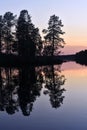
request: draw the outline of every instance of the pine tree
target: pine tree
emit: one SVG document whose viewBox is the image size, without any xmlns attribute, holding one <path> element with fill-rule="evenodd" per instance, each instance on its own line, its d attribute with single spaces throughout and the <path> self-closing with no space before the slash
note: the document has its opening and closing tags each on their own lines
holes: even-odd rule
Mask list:
<svg viewBox="0 0 87 130">
<path fill-rule="evenodd" d="M 15 29 L 13 29 L 15 25 L 16 27 L 16 15 L 12 15 L 14 14 L 10 12 L 6 12 L 3 17 L 3 23 L 4 21 L 3 30 L 3 38 L 5 45 L 6 52 L 7 54 L 11 54 L 12 52 L 12 47 L 14 40 L 14 32 L 13 34 L 14 30 Z"/>
<path fill-rule="evenodd" d="M 17 36 L 18 42 L 19 48 L 18 46 L 19 50 L 19 55 L 22 56 L 31 56 L 29 57 L 35 56 L 35 53 L 37 53 L 36 50 L 39 50 L 38 54 L 40 52 L 39 45 L 40 42 L 41 44 L 41 38 L 39 33 L 39 29 L 37 27 L 36 29 L 33 23 L 32 23 L 30 15 L 29 15 L 27 10 L 22 10 L 20 13 L 20 15 L 18 19 L 17 28 Z"/>
<path fill-rule="evenodd" d="M 64 33 L 61 29 L 61 27 L 63 27 L 62 21 L 60 20 L 58 16 L 52 15 L 49 20 L 48 24 L 48 28 L 43 30 L 43 33 L 46 35 L 44 37 L 46 44 L 44 52 L 45 55 L 51 55 L 51 56 L 55 55 L 57 49 L 57 53 L 59 53 L 59 51 L 60 53 L 59 48 L 63 48 L 65 43 L 63 39 L 64 38 L 62 38 L 59 36 L 64 34 Z"/>
</svg>

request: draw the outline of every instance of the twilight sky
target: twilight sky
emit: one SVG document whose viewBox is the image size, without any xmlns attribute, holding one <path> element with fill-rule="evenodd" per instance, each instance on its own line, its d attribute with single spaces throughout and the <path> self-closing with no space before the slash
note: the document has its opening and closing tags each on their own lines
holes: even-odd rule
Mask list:
<svg viewBox="0 0 87 130">
<path fill-rule="evenodd" d="M 47 24 L 50 16 L 54 14 L 58 16 L 59 16 L 62 21 L 64 25 L 63 30 L 64 31 L 66 32 L 64 36 L 65 41 L 68 45 L 72 46 L 73 45 L 79 46 L 77 45 L 83 46 L 87 46 L 87 0 L 1 0 L 0 3 L 0 14 L 4 14 L 6 11 L 10 11 L 14 13 L 15 14 L 19 14 L 19 12 L 23 9 L 27 9 L 32 17 L 32 21 L 35 25 L 35 26 L 40 28 L 40 30 L 47 27 Z"/>
</svg>

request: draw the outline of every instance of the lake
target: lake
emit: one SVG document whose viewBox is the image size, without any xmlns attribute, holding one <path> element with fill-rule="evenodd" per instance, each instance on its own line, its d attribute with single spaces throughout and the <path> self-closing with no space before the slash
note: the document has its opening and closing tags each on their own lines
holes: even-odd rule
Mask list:
<svg viewBox="0 0 87 130">
<path fill-rule="evenodd" d="M 75 63 L 76 62 L 67 62 L 60 65 L 51 66 L 31 67 L 31 66 L 27 68 L 7 68 L 1 67 L 0 70 L 0 129 L 3 130 L 19 130 L 17 129 L 26 130 L 78 130 L 87 130 L 87 66 L 83 66 Z"/>
</svg>

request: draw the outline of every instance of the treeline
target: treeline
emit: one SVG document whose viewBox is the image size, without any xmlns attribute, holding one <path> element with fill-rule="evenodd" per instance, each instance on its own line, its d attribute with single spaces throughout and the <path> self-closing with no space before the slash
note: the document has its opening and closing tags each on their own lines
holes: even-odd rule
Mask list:
<svg viewBox="0 0 87 130">
<path fill-rule="evenodd" d="M 75 57 L 77 57 L 75 59 L 77 63 L 84 65 L 87 65 L 87 50 L 82 51 L 84 50 L 81 51 L 77 53 L 76 53 Z"/>
<path fill-rule="evenodd" d="M 61 51 L 58 51 L 59 48 L 64 47 L 65 41 L 59 36 L 65 33 L 61 30 L 61 27 L 63 27 L 62 22 L 57 16 L 53 15 L 50 18 L 48 23 L 48 27 L 47 29 L 43 29 L 43 33 L 45 34 L 43 42 L 41 36 L 39 32 L 39 29 L 35 27 L 35 26 L 32 22 L 31 17 L 28 12 L 27 10 L 22 10 L 20 13 L 19 17 L 18 17 L 11 12 L 7 12 L 3 15 L 4 16 L 0 15 L 0 53 L 8 54 L 12 54 L 22 56 L 29 56 L 33 57 L 36 55 L 42 56 L 43 55 L 47 56 L 48 55 L 52 56 L 56 54 L 56 49 L 58 54 Z"/>
</svg>

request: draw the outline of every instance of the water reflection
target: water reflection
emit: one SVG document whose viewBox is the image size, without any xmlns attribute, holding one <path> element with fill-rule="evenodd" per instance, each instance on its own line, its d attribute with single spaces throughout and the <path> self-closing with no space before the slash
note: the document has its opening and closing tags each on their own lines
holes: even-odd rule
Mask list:
<svg viewBox="0 0 87 130">
<path fill-rule="evenodd" d="M 31 113 L 33 109 L 33 105 L 37 98 L 38 97 L 41 95 L 41 90 L 44 85 L 44 94 L 49 96 L 50 100 L 50 102 L 53 108 L 57 108 L 60 107 L 63 102 L 64 97 L 63 94 L 63 93 L 65 90 L 65 89 L 60 87 L 65 84 L 65 76 L 63 75 L 61 75 L 61 66 L 59 65 L 57 66 L 52 66 L 34 67 L 31 66 L 27 68 L 18 68 L 20 69 L 14 68 L 5 68 L 1 67 L 0 70 L 0 111 L 6 111 L 9 115 L 13 114 L 21 109 L 23 115 L 25 116 L 29 116 Z"/>
<path fill-rule="evenodd" d="M 5 111 L 9 114 L 12 114 L 16 112 L 14 111 L 18 111 L 18 95 L 17 93 L 19 80 L 18 79 L 18 70 L 9 68 L 0 68 L 0 111 Z"/>
<path fill-rule="evenodd" d="M 65 89 L 60 87 L 63 85 L 64 85 L 65 81 L 65 76 L 63 75 L 61 75 L 61 67 L 59 64 L 57 67 L 51 66 L 44 67 L 42 68 L 43 72 L 42 70 L 43 73 L 42 73 L 45 84 L 45 88 L 47 89 L 44 90 L 44 94 L 48 94 L 50 98 L 50 102 L 53 108 L 57 108 L 60 107 L 63 102 L 64 96 L 62 94 L 65 90 Z M 42 79 L 41 77 L 40 81 Z"/>
<path fill-rule="evenodd" d="M 24 68 L 20 69 L 19 74 L 19 78 L 20 76 L 19 81 L 19 88 L 18 90 L 19 104 L 22 111 L 23 115 L 28 116 L 26 115 L 30 115 L 30 111 L 31 112 L 33 108 L 33 104 L 35 101 L 37 96 L 40 96 L 41 86 L 36 84 L 36 80 L 35 69 L 34 67 L 29 67 L 31 68 Z"/>
</svg>

